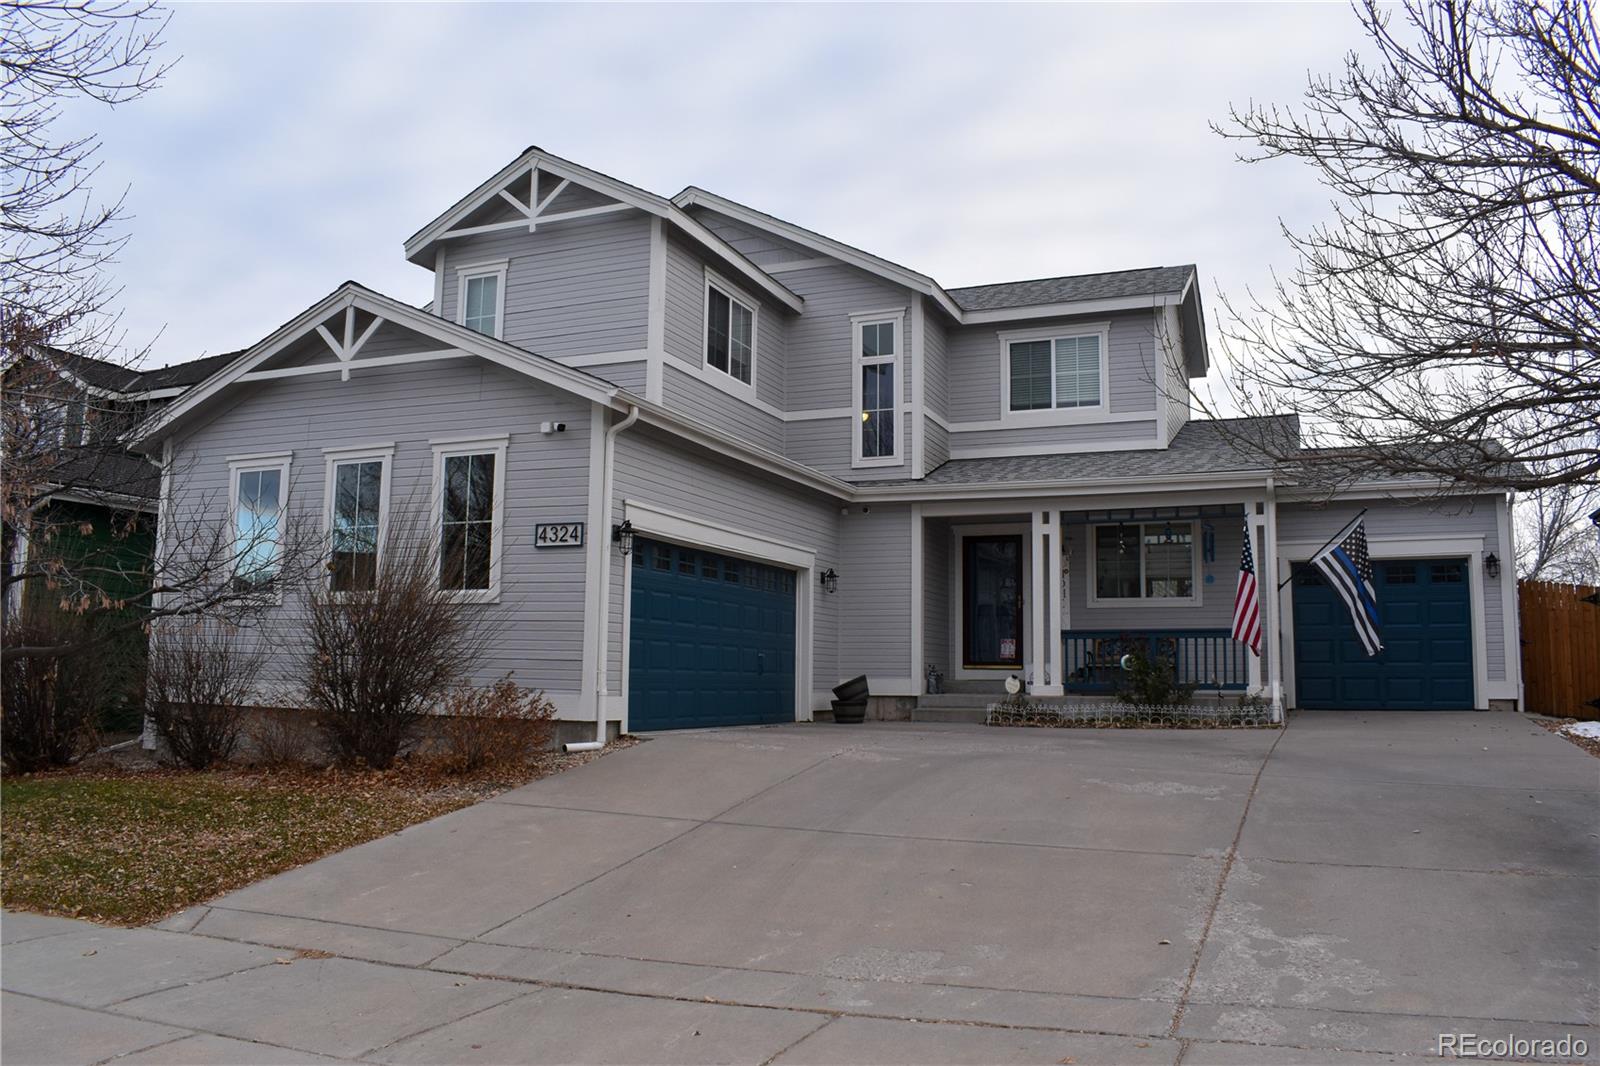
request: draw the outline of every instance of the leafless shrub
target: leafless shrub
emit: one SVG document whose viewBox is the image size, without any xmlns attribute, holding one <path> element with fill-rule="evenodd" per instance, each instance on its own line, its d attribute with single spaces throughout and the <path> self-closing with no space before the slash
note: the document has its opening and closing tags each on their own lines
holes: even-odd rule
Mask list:
<svg viewBox="0 0 1600 1066">
<path fill-rule="evenodd" d="M 313 732 L 311 724 L 303 713 L 297 710 L 266 709 L 258 712 L 246 729 L 253 760 L 258 766 L 280 768 L 302 765 L 310 760 L 313 750 Z"/>
<path fill-rule="evenodd" d="M 115 696 L 120 676 L 112 656 L 78 656 L 66 658 L 19 658 L 0 662 L 0 756 L 7 771 L 26 772 L 70 764 L 93 746 L 100 709 Z M 29 611 L 8 622 L 4 634 L 5 643 L 69 640 L 86 624 L 83 620 L 49 611 Z"/>
<path fill-rule="evenodd" d="M 146 687 L 150 720 L 176 760 L 193 769 L 202 769 L 232 757 L 240 738 L 244 713 L 254 700 L 254 690 L 264 662 L 262 654 L 241 642 L 239 630 L 224 623 L 196 621 L 166 628 L 156 635 L 149 653 Z"/>
<path fill-rule="evenodd" d="M 447 697 L 439 727 L 444 767 L 466 775 L 491 767 L 519 766 L 547 746 L 553 734 L 554 704 L 540 691 L 526 690 L 515 684 L 509 674 L 489 687 L 460 686 Z"/>
<path fill-rule="evenodd" d="M 306 622 L 310 650 L 306 666 L 305 698 L 332 753 L 338 760 L 385 770 L 414 741 L 418 725 L 466 675 L 485 649 L 488 634 L 481 607 L 438 585 L 438 555 L 419 512 L 392 519 L 379 564 L 366 580 L 369 588 L 334 592 L 325 585 L 310 594 Z"/>
</svg>

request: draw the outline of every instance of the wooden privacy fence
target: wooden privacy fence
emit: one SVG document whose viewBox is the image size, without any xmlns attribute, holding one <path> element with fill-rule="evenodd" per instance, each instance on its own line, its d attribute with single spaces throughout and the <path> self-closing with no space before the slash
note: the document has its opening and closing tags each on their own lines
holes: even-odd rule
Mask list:
<svg viewBox="0 0 1600 1066">
<path fill-rule="evenodd" d="M 1527 711 L 1556 716 L 1600 720 L 1600 608 L 1594 587 L 1522 580 L 1519 587 L 1524 693 Z"/>
</svg>

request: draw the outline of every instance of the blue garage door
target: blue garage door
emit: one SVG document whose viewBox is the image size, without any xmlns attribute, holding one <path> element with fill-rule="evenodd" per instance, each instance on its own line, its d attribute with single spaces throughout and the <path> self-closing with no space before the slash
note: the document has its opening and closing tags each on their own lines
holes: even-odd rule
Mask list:
<svg viewBox="0 0 1600 1066">
<path fill-rule="evenodd" d="M 628 701 L 631 730 L 642 731 L 794 721 L 796 579 L 795 572 L 677 545 L 638 539 L 633 559 Z"/>
<path fill-rule="evenodd" d="M 1374 573 L 1384 650 L 1375 658 L 1365 655 L 1345 605 L 1314 568 L 1296 566 L 1293 591 L 1296 703 L 1306 709 L 1471 709 L 1474 704 L 1470 598 L 1466 560 L 1457 559 L 1374 562 Z"/>
</svg>

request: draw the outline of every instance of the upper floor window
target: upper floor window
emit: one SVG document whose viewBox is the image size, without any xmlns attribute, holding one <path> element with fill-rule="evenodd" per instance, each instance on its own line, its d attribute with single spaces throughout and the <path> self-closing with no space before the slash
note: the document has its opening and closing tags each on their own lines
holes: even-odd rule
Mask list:
<svg viewBox="0 0 1600 1066">
<path fill-rule="evenodd" d="M 289 458 L 285 455 L 236 460 L 230 463 L 233 523 L 233 585 L 236 590 L 266 592 L 273 588 L 279 571 L 282 547 L 283 519 L 287 488 Z"/>
<path fill-rule="evenodd" d="M 1106 349 L 1106 331 L 1097 330 L 1073 334 L 1014 336 L 1005 340 L 1006 362 L 1003 379 L 1007 398 L 1006 410 L 1012 412 L 1099 407 L 1104 403 Z"/>
<path fill-rule="evenodd" d="M 755 358 L 757 306 L 732 293 L 732 289 L 708 274 L 706 293 L 706 324 L 705 357 L 706 365 L 728 375 L 742 384 L 752 385 Z"/>
<path fill-rule="evenodd" d="M 506 438 L 496 440 L 435 446 L 435 477 L 439 508 L 438 544 L 440 588 L 457 592 L 467 599 L 490 601 L 498 597 L 500 565 Z"/>
<path fill-rule="evenodd" d="M 1091 602 L 1119 601 L 1196 602 L 1198 597 L 1193 522 L 1125 523 L 1094 526 L 1091 543 L 1093 552 L 1093 585 Z"/>
<path fill-rule="evenodd" d="M 499 262 L 459 268 L 458 273 L 459 322 L 471 329 L 498 339 L 503 335 L 503 326 L 507 263 Z"/>
<path fill-rule="evenodd" d="M 330 588 L 336 592 L 365 591 L 375 588 L 387 507 L 389 450 L 366 455 L 329 455 L 329 487 L 328 520 L 331 541 Z"/>
<path fill-rule="evenodd" d="M 855 465 L 884 465 L 898 461 L 898 370 L 903 318 L 897 315 L 883 318 L 861 318 L 853 321 L 855 352 L 855 378 L 854 387 L 856 407 L 860 414 L 853 457 Z"/>
</svg>

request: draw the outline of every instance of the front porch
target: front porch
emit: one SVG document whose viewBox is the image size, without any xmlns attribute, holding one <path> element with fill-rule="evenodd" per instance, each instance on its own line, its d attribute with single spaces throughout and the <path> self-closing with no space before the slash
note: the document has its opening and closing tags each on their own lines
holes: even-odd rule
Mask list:
<svg viewBox="0 0 1600 1066">
<path fill-rule="evenodd" d="M 920 621 L 918 677 L 929 708 L 1000 695 L 1007 676 L 1021 677 L 1029 694 L 1039 698 L 1112 697 L 1122 684 L 1124 655 L 1141 654 L 1170 660 L 1180 683 L 1194 685 L 1199 698 L 1231 697 L 1249 693 L 1272 697 L 1279 691 L 1273 652 L 1276 575 L 1268 545 L 1276 507 L 1265 490 L 1251 497 L 1235 491 L 1232 499 L 1192 491 L 1137 498 L 1030 500 L 1011 509 L 960 502 L 920 504 L 912 521 L 921 580 L 914 592 L 914 616 Z M 1260 658 L 1231 637 L 1233 603 L 1246 528 L 1251 530 L 1262 590 L 1263 644 Z M 927 699 L 930 672 L 939 674 L 941 691 L 956 699 Z"/>
</svg>

